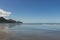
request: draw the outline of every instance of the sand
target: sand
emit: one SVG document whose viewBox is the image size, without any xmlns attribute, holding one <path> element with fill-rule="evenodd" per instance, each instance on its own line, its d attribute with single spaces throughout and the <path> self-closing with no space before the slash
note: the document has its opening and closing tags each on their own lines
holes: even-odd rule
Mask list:
<svg viewBox="0 0 60 40">
<path fill-rule="evenodd" d="M 7 40 L 8 37 L 6 32 L 0 31 L 0 40 Z"/>
<path fill-rule="evenodd" d="M 30 35 L 32 36 L 26 35 L 28 36 L 24 35 L 26 36 L 19 34 L 15 34 L 19 36 L 13 36 L 10 34 L 6 32 L 2 31 L 0 31 L 0 40 L 60 40 L 60 37 L 54 38 L 56 37 L 44 36 L 40 35 L 42 36 L 38 35 L 40 36 L 37 35 Z"/>
<path fill-rule="evenodd" d="M 56 38 L 44 36 L 39 36 L 41 37 L 14 37 L 13 39 L 13 37 L 8 40 L 60 40 L 60 38 Z"/>
<path fill-rule="evenodd" d="M 8 39 L 11 40 L 60 40 L 60 37 L 54 38 L 56 37 L 46 36 L 39 36 L 35 35 L 29 36 L 24 35 L 26 36 L 22 35 L 20 36 L 13 36 L 13 37 L 11 36 L 10 35 Z M 19 33 L 18 35 L 20 35 Z"/>
</svg>

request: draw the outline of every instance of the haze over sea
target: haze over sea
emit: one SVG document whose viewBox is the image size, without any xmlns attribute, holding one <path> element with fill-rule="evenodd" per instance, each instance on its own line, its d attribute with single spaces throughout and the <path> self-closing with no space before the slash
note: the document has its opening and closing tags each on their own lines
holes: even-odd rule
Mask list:
<svg viewBox="0 0 60 40">
<path fill-rule="evenodd" d="M 1 39 L 0 37 L 0 40 L 2 39 L 3 40 L 60 40 L 60 24 L 59 23 L 55 24 L 51 24 L 37 23 L 31 23 L 29 24 L 26 23 L 22 24 L 0 24 L 0 30 L 1 32 L 0 33 L 4 32 L 4 36 L 3 34 L 0 34 L 1 35 L 3 35 Z"/>
</svg>

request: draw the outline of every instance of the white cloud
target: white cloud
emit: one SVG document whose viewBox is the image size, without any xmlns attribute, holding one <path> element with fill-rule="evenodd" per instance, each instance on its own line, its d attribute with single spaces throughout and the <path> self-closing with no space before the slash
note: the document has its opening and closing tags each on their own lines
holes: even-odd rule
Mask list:
<svg viewBox="0 0 60 40">
<path fill-rule="evenodd" d="M 5 17 L 10 16 L 11 12 L 6 11 L 2 9 L 0 9 L 0 17 Z"/>
</svg>

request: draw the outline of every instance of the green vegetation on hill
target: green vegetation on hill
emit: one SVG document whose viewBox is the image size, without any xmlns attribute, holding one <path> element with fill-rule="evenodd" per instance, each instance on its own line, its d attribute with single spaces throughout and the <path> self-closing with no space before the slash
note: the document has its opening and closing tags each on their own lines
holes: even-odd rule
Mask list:
<svg viewBox="0 0 60 40">
<path fill-rule="evenodd" d="M 0 17 L 0 23 L 21 23 L 23 22 L 12 20 L 13 19 L 8 19 L 8 20 L 3 17 Z"/>
</svg>

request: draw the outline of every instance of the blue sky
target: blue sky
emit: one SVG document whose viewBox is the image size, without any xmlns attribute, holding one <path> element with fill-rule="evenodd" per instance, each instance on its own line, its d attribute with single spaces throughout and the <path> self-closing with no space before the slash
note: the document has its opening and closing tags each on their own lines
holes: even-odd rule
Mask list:
<svg viewBox="0 0 60 40">
<path fill-rule="evenodd" d="M 16 20 L 24 21 L 22 22 L 26 23 L 52 23 L 50 22 L 55 23 L 60 23 L 60 0 L 0 0 L 0 9 L 1 9 L 12 12 L 11 16 L 8 17 Z"/>
</svg>

